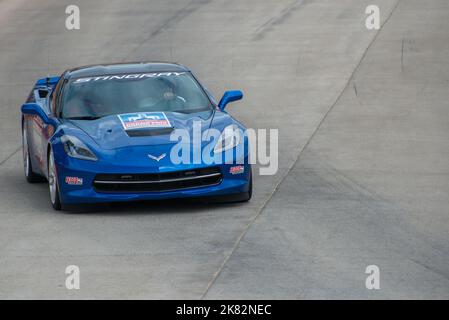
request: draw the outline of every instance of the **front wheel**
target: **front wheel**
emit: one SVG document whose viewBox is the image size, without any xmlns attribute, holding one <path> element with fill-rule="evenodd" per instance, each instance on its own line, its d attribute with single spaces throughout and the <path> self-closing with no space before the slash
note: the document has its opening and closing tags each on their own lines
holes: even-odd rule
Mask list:
<svg viewBox="0 0 449 320">
<path fill-rule="evenodd" d="M 252 171 L 251 169 L 250 174 L 249 185 L 247 193 L 247 199 L 245 199 L 245 201 L 249 201 L 252 197 L 253 183 Z"/>
<path fill-rule="evenodd" d="M 51 203 L 54 209 L 57 210 L 61 210 L 62 205 L 61 204 L 59 193 L 59 188 L 58 183 L 56 166 L 54 160 L 54 155 L 52 150 L 51 148 L 48 158 L 48 178 L 50 197 Z"/>
</svg>

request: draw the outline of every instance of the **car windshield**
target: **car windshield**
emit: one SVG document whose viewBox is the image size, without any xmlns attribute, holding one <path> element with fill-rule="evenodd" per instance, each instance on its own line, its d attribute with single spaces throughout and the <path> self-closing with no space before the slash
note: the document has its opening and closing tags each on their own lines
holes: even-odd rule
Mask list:
<svg viewBox="0 0 449 320">
<path fill-rule="evenodd" d="M 189 113 L 211 110 L 212 106 L 207 96 L 197 82 L 189 72 L 160 72 L 156 73 L 123 74 L 72 79 L 64 86 L 62 102 L 62 118 L 79 119 L 94 119 L 110 115 L 137 112 L 151 112 L 155 111 Z"/>
</svg>

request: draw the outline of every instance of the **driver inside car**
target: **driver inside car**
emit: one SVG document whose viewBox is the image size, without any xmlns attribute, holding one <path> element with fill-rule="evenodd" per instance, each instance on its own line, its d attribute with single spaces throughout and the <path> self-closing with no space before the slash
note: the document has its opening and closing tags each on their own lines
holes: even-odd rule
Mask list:
<svg viewBox="0 0 449 320">
<path fill-rule="evenodd" d="M 181 110 L 184 108 L 186 101 L 182 96 L 177 95 L 176 88 L 175 84 L 165 79 L 161 78 L 162 79 L 158 79 L 161 87 L 161 91 L 162 95 L 161 99 L 159 100 L 157 104 L 165 107 L 171 111 Z"/>
<path fill-rule="evenodd" d="M 87 89 L 82 87 L 77 90 L 73 90 L 70 95 L 70 97 L 67 102 L 68 107 L 66 108 L 65 117 L 86 117 L 93 116 L 91 117 L 102 116 L 109 111 L 99 97 L 91 90 L 85 90 Z"/>
</svg>

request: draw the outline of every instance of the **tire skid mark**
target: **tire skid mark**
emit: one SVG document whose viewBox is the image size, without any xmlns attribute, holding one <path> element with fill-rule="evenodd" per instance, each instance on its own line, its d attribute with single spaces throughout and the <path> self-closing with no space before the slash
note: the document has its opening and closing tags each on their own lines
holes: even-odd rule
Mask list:
<svg viewBox="0 0 449 320">
<path fill-rule="evenodd" d="M 263 39 L 266 33 L 273 29 L 277 25 L 282 24 L 289 16 L 303 4 L 305 0 L 297 0 L 290 4 L 281 11 L 278 15 L 271 18 L 261 25 L 254 33 L 252 40 L 257 41 Z"/>
<path fill-rule="evenodd" d="M 17 149 L 3 160 L 0 162 L 0 166 L 7 162 L 10 159 L 18 152 L 20 151 L 22 147 L 20 145 Z"/>
<path fill-rule="evenodd" d="M 152 38 L 160 34 L 165 30 L 175 25 L 184 19 L 192 14 L 196 11 L 203 6 L 208 4 L 214 0 L 202 0 L 194 1 L 196 0 L 191 0 L 187 5 L 180 9 L 176 11 L 173 15 L 169 17 L 164 21 L 142 41 L 138 44 L 136 48 L 132 49 L 130 53 L 123 59 L 123 62 L 127 60 L 135 53 L 147 42 Z"/>
</svg>

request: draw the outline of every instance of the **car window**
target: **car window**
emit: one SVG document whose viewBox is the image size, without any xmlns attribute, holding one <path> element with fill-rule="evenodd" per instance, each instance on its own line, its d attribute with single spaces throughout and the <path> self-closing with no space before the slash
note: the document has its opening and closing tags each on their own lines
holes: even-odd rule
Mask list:
<svg viewBox="0 0 449 320">
<path fill-rule="evenodd" d="M 149 112 L 156 111 L 188 113 L 207 110 L 212 108 L 210 101 L 201 87 L 189 72 L 162 72 L 158 73 L 124 74 L 72 79 L 64 86 L 62 118 L 100 117 L 109 115 L 136 112 Z"/>
<path fill-rule="evenodd" d="M 54 89 L 51 94 L 51 110 L 53 114 L 56 114 L 57 112 L 57 108 L 59 96 L 60 89 L 64 80 L 64 75 L 61 75 L 61 76 Z"/>
</svg>

